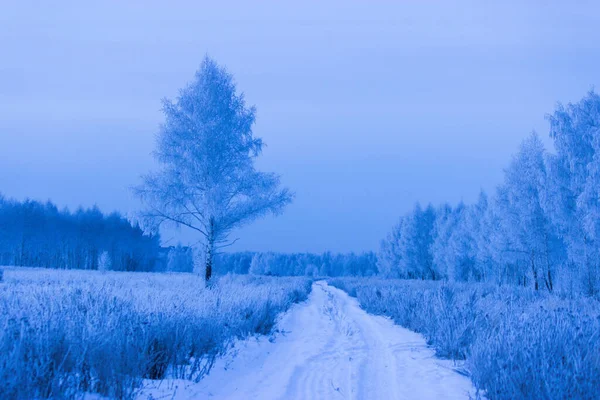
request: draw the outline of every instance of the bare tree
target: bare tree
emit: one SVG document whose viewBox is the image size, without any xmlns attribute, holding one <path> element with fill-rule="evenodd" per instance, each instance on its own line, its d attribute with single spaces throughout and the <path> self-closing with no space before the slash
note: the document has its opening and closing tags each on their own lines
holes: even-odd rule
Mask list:
<svg viewBox="0 0 600 400">
<path fill-rule="evenodd" d="M 207 282 L 212 274 L 213 258 L 217 250 L 236 242 L 228 239 L 232 230 L 269 213 L 278 214 L 292 201 L 293 195 L 287 188 L 280 188 L 279 175 L 255 171 L 254 162 L 264 145 L 261 139 L 254 136 L 252 130 L 255 119 L 255 107 L 246 107 L 243 94 L 237 94 L 232 75 L 210 58 L 205 57 L 195 79 L 182 90 L 175 101 L 163 100 L 165 120 L 158 134 L 155 156 L 160 165 L 159 171 L 143 176 L 143 184 L 135 189 L 147 208 L 143 215 L 156 226 L 166 222 L 189 228 L 198 233 L 204 248 Z"/>
</svg>

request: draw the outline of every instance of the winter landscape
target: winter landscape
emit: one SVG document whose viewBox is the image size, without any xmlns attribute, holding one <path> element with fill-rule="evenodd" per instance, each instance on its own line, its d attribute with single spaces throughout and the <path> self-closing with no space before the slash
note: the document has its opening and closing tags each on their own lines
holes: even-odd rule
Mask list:
<svg viewBox="0 0 600 400">
<path fill-rule="evenodd" d="M 284 3 L 108 2 L 89 4 L 64 1 L 48 4 L 8 1 L 0 15 L 0 283 L 0 399 L 164 400 L 205 399 L 600 399 L 600 96 L 593 86 L 600 83 L 600 7 L 595 3 L 481 2 L 328 2 Z"/>
</svg>

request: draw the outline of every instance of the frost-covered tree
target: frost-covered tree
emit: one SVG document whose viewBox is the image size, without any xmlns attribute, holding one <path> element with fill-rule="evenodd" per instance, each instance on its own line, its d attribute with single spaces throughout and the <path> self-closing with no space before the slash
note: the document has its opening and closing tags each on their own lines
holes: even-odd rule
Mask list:
<svg viewBox="0 0 600 400">
<path fill-rule="evenodd" d="M 214 264 L 214 270 L 220 274 L 234 273 L 235 274 L 248 274 L 252 259 L 255 253 L 251 252 L 239 252 L 235 253 L 221 252 L 215 257 Z"/>
<path fill-rule="evenodd" d="M 254 253 L 250 263 L 249 273 L 257 275 L 292 276 L 298 276 L 302 275 L 313 276 L 371 276 L 377 274 L 377 258 L 375 254 L 371 252 L 367 252 L 358 254 L 352 253 L 331 255 L 333 254 L 326 252 L 321 255 L 309 253 L 293 253 L 289 254 L 268 252 L 269 253 Z M 238 253 L 243 258 L 245 253 Z M 235 253 L 230 257 L 236 257 Z"/>
<path fill-rule="evenodd" d="M 249 273 L 255 275 L 271 275 L 272 255 L 271 253 L 256 253 L 252 258 L 249 269 Z"/>
<path fill-rule="evenodd" d="M 427 208 L 423 209 L 417 204 L 414 211 L 410 217 L 408 223 L 404 225 L 404 236 L 408 245 L 404 257 L 404 264 L 409 277 L 424 279 L 431 279 L 435 280 L 441 278 L 439 272 L 435 270 L 431 250 L 431 246 L 433 242 L 433 230 L 435 219 L 435 209 L 429 204 Z"/>
<path fill-rule="evenodd" d="M 112 262 L 109 254 L 108 251 L 103 251 L 98 258 L 98 270 L 101 271 L 108 271 L 112 269 Z"/>
<path fill-rule="evenodd" d="M 194 267 L 194 261 L 192 249 L 189 247 L 185 247 L 179 244 L 175 247 L 170 247 L 167 257 L 167 263 L 166 270 L 170 272 L 192 272 Z"/>
<path fill-rule="evenodd" d="M 436 213 L 436 217 L 433 228 L 433 241 L 431 245 L 431 251 L 434 268 L 438 271 L 440 277 L 448 278 L 453 276 L 455 260 L 456 252 L 451 247 L 451 240 L 455 232 L 456 225 L 461 219 L 464 208 L 464 204 L 460 203 L 454 210 L 449 204 L 445 204 L 438 208 Z"/>
<path fill-rule="evenodd" d="M 160 239 L 157 235 L 147 235 L 135 224 L 117 213 L 105 215 L 96 207 L 89 209 L 79 209 L 75 212 L 71 212 L 67 209 L 60 210 L 50 202 L 42 203 L 32 200 L 18 201 L 6 199 L 0 201 L 0 265 L 10 265 L 73 269 L 99 269 L 98 261 L 103 252 L 107 252 L 111 262 L 111 269 L 119 271 L 155 271 L 159 259 Z"/>
<path fill-rule="evenodd" d="M 558 242 L 555 236 L 552 224 L 543 208 L 543 203 L 546 178 L 546 170 L 544 158 L 544 147 L 537 134 L 533 134 L 522 143 L 519 152 L 514 156 L 510 165 L 505 171 L 504 183 L 498 187 L 497 206 L 502 232 L 505 236 L 504 242 L 499 248 L 499 255 L 510 261 L 518 272 L 516 276 L 525 278 L 529 275 L 533 283 L 534 288 L 538 290 L 543 281 L 550 292 L 554 284 L 555 265 L 553 253 Z"/>
<path fill-rule="evenodd" d="M 418 203 L 411 213 L 401 218 L 386 239 L 382 242 L 379 257 L 378 272 L 386 276 L 416 279 L 441 279 L 442 275 L 435 267 L 431 250 L 434 239 L 434 226 L 436 215 L 435 209 L 430 205 L 424 210 Z"/>
<path fill-rule="evenodd" d="M 158 225 L 164 222 L 187 227 L 196 232 L 203 243 L 202 253 L 205 259 L 205 276 L 208 281 L 212 275 L 213 257 L 218 249 L 231 244 L 229 237 L 232 230 L 269 213 L 278 214 L 291 202 L 293 195 L 288 189 L 280 188 L 280 178 L 275 174 L 256 171 L 254 164 L 264 145 L 261 139 L 254 136 L 252 129 L 255 119 L 255 108 L 246 106 L 243 94 L 238 94 L 231 73 L 206 56 L 192 83 L 183 88 L 175 101 L 164 100 L 163 107 L 165 121 L 160 130 L 155 156 L 160 165 L 159 171 L 146 175 L 143 184 L 135 190 L 147 207 L 145 216 Z"/>
<path fill-rule="evenodd" d="M 426 279 L 479 280 L 516 283 L 539 289 L 543 287 L 552 292 L 557 285 L 572 287 L 575 281 L 580 281 L 582 290 L 591 295 L 600 294 L 600 96 L 591 91 L 578 103 L 560 107 L 550 117 L 550 135 L 554 142 L 554 152 L 546 153 L 542 142 L 536 134 L 529 136 L 523 143 L 504 174 L 504 180 L 497 188 L 494 196 L 489 198 L 482 192 L 475 204 L 453 208 L 446 204 L 430 215 L 419 208 L 404 216 L 382 243 L 379 255 L 379 270 L 383 275 L 407 278 L 421 277 Z"/>
<path fill-rule="evenodd" d="M 321 257 L 321 259 L 319 263 L 320 265 L 320 275 L 323 276 L 331 276 L 332 266 L 332 256 L 331 252 L 325 252 Z"/>
<path fill-rule="evenodd" d="M 481 281 L 491 278 L 493 268 L 487 255 L 488 250 L 487 246 L 492 236 L 492 230 L 487 225 L 489 214 L 488 197 L 486 193 L 481 190 L 477 202 L 464 208 L 464 211 L 457 226 L 453 238 L 455 242 L 451 247 L 460 254 L 459 261 L 456 266 L 455 275 L 459 280 L 468 281 Z"/>
<path fill-rule="evenodd" d="M 454 281 L 479 281 L 484 280 L 485 274 L 484 265 L 479 258 L 482 231 L 481 227 L 487 208 L 487 196 L 482 191 L 477 203 L 466 206 L 461 202 L 453 210 L 449 205 L 445 205 L 438 209 L 435 220 L 431 250 L 435 268 L 442 277 Z"/>
<path fill-rule="evenodd" d="M 500 224 L 497 211 L 494 206 L 494 201 L 483 191 L 481 190 L 477 203 L 471 208 L 467 219 L 470 219 L 471 228 L 466 228 L 473 230 L 472 238 L 474 242 L 476 264 L 484 280 L 493 281 L 501 284 L 503 276 L 496 252 L 497 248 L 495 244 L 500 242 L 499 238 L 502 234 L 499 228 Z"/>
<path fill-rule="evenodd" d="M 391 232 L 380 242 L 380 249 L 377 255 L 377 266 L 380 274 L 385 277 L 392 278 L 398 278 L 401 276 L 400 269 L 400 265 L 402 258 L 402 253 L 403 249 L 402 244 L 402 231 L 405 218 L 401 217 L 396 225 L 394 225 Z"/>
<path fill-rule="evenodd" d="M 586 292 L 593 294 L 600 292 L 600 142 L 600 96 L 592 91 L 579 102 L 565 106 L 559 105 L 556 111 L 549 117 L 550 125 L 550 135 L 554 142 L 555 153 L 548 157 L 549 180 L 547 184 L 549 193 L 546 198 L 545 209 L 566 242 L 569 261 L 576 265 Z"/>
</svg>

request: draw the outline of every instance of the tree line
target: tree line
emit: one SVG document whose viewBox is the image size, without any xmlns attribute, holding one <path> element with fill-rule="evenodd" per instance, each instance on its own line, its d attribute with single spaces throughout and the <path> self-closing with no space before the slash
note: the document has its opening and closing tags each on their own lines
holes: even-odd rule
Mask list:
<svg viewBox="0 0 600 400">
<path fill-rule="evenodd" d="M 217 253 L 214 258 L 215 272 L 220 275 L 229 273 L 280 276 L 372 276 L 377 274 L 377 257 L 374 252 L 338 254 L 327 252 L 322 254 L 306 253 L 247 252 L 235 252 L 227 253 Z M 194 272 L 194 258 L 191 248 L 180 245 L 169 249 L 166 271 L 173 272 Z M 197 261 L 199 270 L 203 268 L 202 258 Z"/>
<path fill-rule="evenodd" d="M 117 213 L 105 215 L 96 207 L 71 212 L 67 209 L 60 210 L 51 202 L 44 203 L 32 200 L 17 201 L 0 196 L 0 265 L 69 269 L 170 272 L 204 272 L 204 258 L 194 254 L 193 249 L 182 244 L 164 248 L 160 246 L 159 234 L 148 235 L 137 225 Z M 228 273 L 282 276 L 371 276 L 377 274 L 377 258 L 374 252 L 339 254 L 325 253 L 321 254 L 303 253 L 247 252 L 215 253 L 214 260 L 215 269 L 220 276 Z"/>
<path fill-rule="evenodd" d="M 559 285 L 594 295 L 600 294 L 600 97 L 592 91 L 579 102 L 565 106 L 559 105 L 553 114 L 548 116 L 553 147 L 551 152 L 546 150 L 539 136 L 535 132 L 526 138 L 504 172 L 504 179 L 492 195 L 481 192 L 476 203 L 466 204 L 417 207 L 401 218 L 381 244 L 378 260 L 379 271 L 387 277 L 463 281 L 489 281 L 515 284 L 552 291 Z"/>
<path fill-rule="evenodd" d="M 31 200 L 21 202 L 0 196 L 0 265 L 6 265 L 89 270 L 106 269 L 121 271 L 152 271 L 163 268 L 160 256 L 160 239 L 158 235 L 146 235 L 138 225 L 131 222 L 118 213 L 104 214 L 96 207 L 71 212 L 67 209 L 60 210 L 51 202 L 43 203 Z"/>
<path fill-rule="evenodd" d="M 362 276 L 371 276 L 377 274 L 377 256 L 372 252 L 358 253 L 336 253 L 326 252 L 322 254 L 302 253 L 288 253 L 264 252 L 262 253 L 254 253 L 250 259 L 246 255 L 245 260 L 249 261 L 248 272 L 252 274 L 280 276 Z M 235 261 L 235 255 L 227 255 L 227 263 L 234 266 L 239 265 Z"/>
</svg>

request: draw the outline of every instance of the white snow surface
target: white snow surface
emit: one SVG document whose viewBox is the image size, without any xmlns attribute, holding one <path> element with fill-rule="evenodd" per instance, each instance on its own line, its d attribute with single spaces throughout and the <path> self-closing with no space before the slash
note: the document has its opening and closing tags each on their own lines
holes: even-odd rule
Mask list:
<svg viewBox="0 0 600 400">
<path fill-rule="evenodd" d="M 174 380 L 152 383 L 139 393 L 138 399 L 238 399 L 242 400 L 259 399 L 371 399 L 461 399 L 476 398 L 475 391 L 469 379 L 452 368 L 453 362 L 437 359 L 421 335 L 396 325 L 390 319 L 368 314 L 360 308 L 357 301 L 338 289 L 328 286 L 323 280 L 315 283 L 307 301 L 293 306 L 277 323 L 276 332 L 272 337 L 257 337 L 238 342 L 230 352 L 216 363 L 210 374 L 198 383 Z"/>
</svg>

